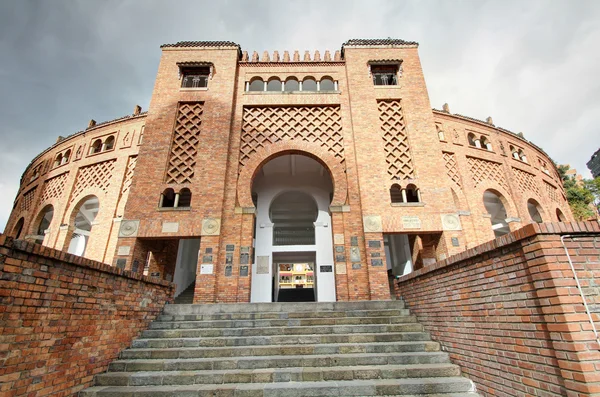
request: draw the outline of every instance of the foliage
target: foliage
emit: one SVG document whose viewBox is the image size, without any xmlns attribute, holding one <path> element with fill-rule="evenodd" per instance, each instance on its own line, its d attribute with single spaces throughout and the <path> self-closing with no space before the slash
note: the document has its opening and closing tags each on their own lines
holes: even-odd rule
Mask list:
<svg viewBox="0 0 600 397">
<path fill-rule="evenodd" d="M 568 202 L 571 208 L 573 215 L 576 220 L 586 220 L 596 216 L 600 207 L 600 177 L 590 180 L 583 180 L 583 183 L 578 183 L 575 178 L 571 177 L 566 174 L 570 167 L 567 165 L 559 165 L 558 170 L 559 174 L 563 182 Z"/>
</svg>

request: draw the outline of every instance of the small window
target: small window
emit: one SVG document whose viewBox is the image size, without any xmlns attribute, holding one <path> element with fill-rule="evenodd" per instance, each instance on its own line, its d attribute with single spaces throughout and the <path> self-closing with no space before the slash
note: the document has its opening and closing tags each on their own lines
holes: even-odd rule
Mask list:
<svg viewBox="0 0 600 397">
<path fill-rule="evenodd" d="M 24 219 L 23 217 L 19 219 L 16 225 L 13 230 L 13 235 L 15 239 L 19 239 L 21 235 L 23 229 L 24 223 Z"/>
<path fill-rule="evenodd" d="M 409 184 L 406 188 L 406 198 L 408 203 L 416 203 L 420 202 L 420 196 L 417 187 L 413 184 Z"/>
<path fill-rule="evenodd" d="M 468 142 L 470 146 L 477 147 L 477 143 L 479 143 L 479 141 L 473 133 L 469 133 L 468 136 Z"/>
<path fill-rule="evenodd" d="M 196 67 L 194 68 L 181 68 L 182 78 L 182 88 L 206 88 L 208 84 L 208 81 L 210 73 L 210 67 Z"/>
<path fill-rule="evenodd" d="M 64 153 L 63 158 L 61 164 L 65 164 L 69 162 L 71 155 L 71 150 L 69 149 Z"/>
<path fill-rule="evenodd" d="M 557 218 L 559 222 L 566 222 L 567 220 L 563 213 L 559 210 L 561 209 L 557 209 L 556 212 Z"/>
<path fill-rule="evenodd" d="M 304 79 L 302 83 L 302 91 L 317 91 L 317 85 L 316 81 L 312 78 L 310 77 L 308 77 Z"/>
<path fill-rule="evenodd" d="M 111 150 L 114 148 L 115 140 L 114 136 L 109 136 L 106 140 L 104 144 L 104 148 L 103 151 L 107 150 Z"/>
<path fill-rule="evenodd" d="M 398 65 L 371 65 L 371 72 L 374 85 L 380 86 L 393 85 L 398 85 L 397 75 L 398 71 Z"/>
<path fill-rule="evenodd" d="M 391 186 L 390 191 L 390 195 L 391 203 L 400 203 L 404 202 L 403 199 L 402 191 L 401 187 L 397 184 L 395 184 Z"/>
<path fill-rule="evenodd" d="M 280 92 L 282 89 L 282 84 L 280 80 L 276 78 L 272 78 L 274 79 L 269 80 L 267 84 L 267 91 L 278 92 Z"/>
<path fill-rule="evenodd" d="M 320 82 L 320 91 L 334 91 L 335 89 L 335 85 L 333 80 L 329 78 L 325 77 L 326 78 L 322 78 Z"/>
<path fill-rule="evenodd" d="M 439 140 L 441 141 L 445 141 L 445 136 L 444 131 L 440 129 L 440 128 L 436 126 L 437 131 Z"/>
<path fill-rule="evenodd" d="M 249 87 L 249 91 L 264 91 L 264 83 L 262 79 L 258 78 L 251 81 Z"/>
<path fill-rule="evenodd" d="M 53 166 L 53 168 L 55 168 L 63 164 L 63 158 L 62 154 L 58 154 L 55 159 Z"/>
<path fill-rule="evenodd" d="M 527 157 L 523 151 L 524 150 L 519 150 L 518 155 L 519 155 L 519 159 L 524 162 L 527 163 L 528 161 L 527 162 Z"/>
<path fill-rule="evenodd" d="M 175 194 L 173 189 L 169 188 L 162 193 L 159 207 L 164 208 L 170 208 L 174 207 L 175 201 Z"/>
<path fill-rule="evenodd" d="M 491 143 L 486 136 L 481 136 L 481 141 L 480 139 L 481 146 L 489 151 L 492 151 L 492 147 Z"/>
<path fill-rule="evenodd" d="M 190 207 L 191 205 L 191 200 L 192 196 L 191 192 L 188 188 L 184 188 L 179 192 L 179 196 L 178 207 Z"/>
<path fill-rule="evenodd" d="M 299 84 L 297 79 L 293 77 L 289 78 L 285 81 L 285 90 L 286 92 L 299 91 Z"/>
<path fill-rule="evenodd" d="M 100 139 L 96 139 L 98 140 L 95 140 L 90 148 L 90 154 L 98 153 L 101 151 L 102 147 L 102 142 Z"/>
</svg>

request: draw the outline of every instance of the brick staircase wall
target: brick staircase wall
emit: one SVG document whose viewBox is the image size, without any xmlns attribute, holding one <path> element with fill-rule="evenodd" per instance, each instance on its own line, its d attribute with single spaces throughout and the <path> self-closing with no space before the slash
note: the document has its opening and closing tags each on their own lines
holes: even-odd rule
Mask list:
<svg viewBox="0 0 600 397">
<path fill-rule="evenodd" d="M 486 396 L 502 395 L 507 396 L 600 396 L 600 347 L 587 313 L 565 250 L 566 246 L 578 277 L 596 329 L 600 330 L 600 225 L 596 222 L 530 224 L 519 230 L 404 276 L 395 282 L 395 294 L 402 298 L 421 323 L 450 355 L 452 361 L 460 366 L 464 374 L 476 382 L 479 393 Z"/>
<path fill-rule="evenodd" d="M 0 235 L 0 397 L 17 396 L 72 396 L 92 384 L 94 375 L 106 371 L 109 365 L 160 313 L 166 302 L 171 302 L 174 292 L 174 285 L 166 281 L 151 278 L 35 244 Z"/>
</svg>

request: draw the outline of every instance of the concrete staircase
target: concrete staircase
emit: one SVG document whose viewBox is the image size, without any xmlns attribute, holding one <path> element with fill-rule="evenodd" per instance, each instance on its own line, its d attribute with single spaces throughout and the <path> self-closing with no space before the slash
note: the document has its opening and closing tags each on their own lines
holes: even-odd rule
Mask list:
<svg viewBox="0 0 600 397">
<path fill-rule="evenodd" d="M 440 351 L 440 345 L 432 340 L 400 301 L 362 301 L 364 302 L 183 305 L 168 305 L 161 316 L 110 366 L 108 372 L 96 376 L 95 385 L 79 393 L 83 397 L 212 396 L 217 397 L 324 396 L 397 396 L 420 395 L 452 397 L 477 397 L 472 382 L 460 376 L 460 369 L 449 362 L 448 355 Z"/>
<path fill-rule="evenodd" d="M 195 282 L 193 282 L 179 295 L 174 299 L 174 303 L 177 304 L 192 304 L 195 290 Z"/>
</svg>

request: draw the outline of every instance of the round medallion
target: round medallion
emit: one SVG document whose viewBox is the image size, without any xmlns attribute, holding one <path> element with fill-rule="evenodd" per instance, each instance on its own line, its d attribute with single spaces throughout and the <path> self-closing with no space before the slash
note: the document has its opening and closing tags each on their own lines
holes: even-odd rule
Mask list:
<svg viewBox="0 0 600 397">
<path fill-rule="evenodd" d="M 446 229 L 455 230 L 459 228 L 459 221 L 457 216 L 453 214 L 448 214 L 444 216 L 444 222 L 443 222 Z"/>
<path fill-rule="evenodd" d="M 378 231 L 380 227 L 378 219 L 375 217 L 367 217 L 365 221 L 365 226 L 367 230 L 374 231 Z"/>
<path fill-rule="evenodd" d="M 206 234 L 213 234 L 217 232 L 219 225 L 218 221 L 215 219 L 206 219 L 203 225 L 203 229 Z"/>
<path fill-rule="evenodd" d="M 137 230 L 137 222 L 133 221 L 123 221 L 121 225 L 121 235 L 126 236 L 132 236 Z"/>
</svg>

